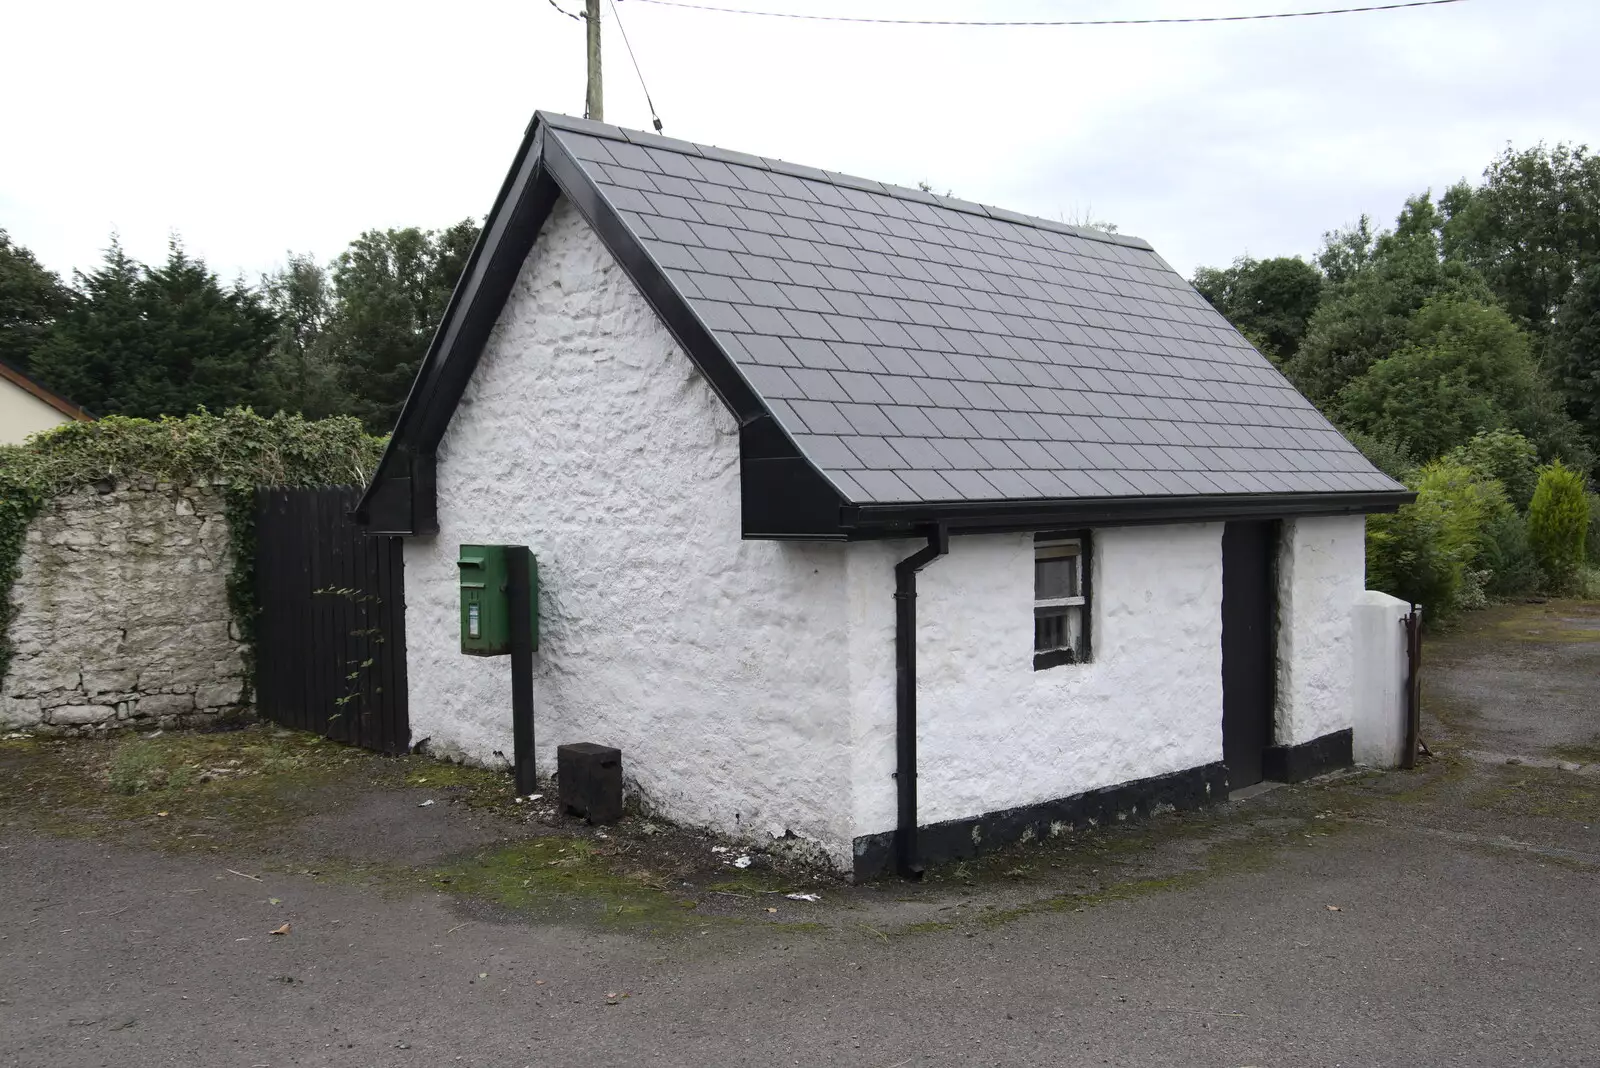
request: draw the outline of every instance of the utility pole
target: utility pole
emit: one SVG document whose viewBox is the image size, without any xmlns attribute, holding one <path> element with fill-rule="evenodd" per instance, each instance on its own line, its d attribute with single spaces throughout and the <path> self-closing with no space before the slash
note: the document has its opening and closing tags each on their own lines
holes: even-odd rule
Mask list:
<svg viewBox="0 0 1600 1068">
<path fill-rule="evenodd" d="M 587 77 L 586 118 L 596 121 L 603 121 L 603 94 L 602 85 L 600 0 L 586 0 L 587 58 Z"/>
</svg>

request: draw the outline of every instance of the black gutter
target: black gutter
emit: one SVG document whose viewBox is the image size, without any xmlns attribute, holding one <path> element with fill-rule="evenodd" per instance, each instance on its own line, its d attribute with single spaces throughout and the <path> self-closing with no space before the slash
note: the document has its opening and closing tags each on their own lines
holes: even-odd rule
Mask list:
<svg viewBox="0 0 1600 1068">
<path fill-rule="evenodd" d="M 885 537 L 914 532 L 935 523 L 953 533 L 993 532 L 1192 521 L 1223 521 L 1237 519 L 1345 515 L 1391 512 L 1416 498 L 1410 490 L 1323 493 L 1285 493 L 987 501 L 849 505 L 841 509 L 840 525 L 857 537 Z"/>
<path fill-rule="evenodd" d="M 916 575 L 925 566 L 948 552 L 948 531 L 941 525 L 928 534 L 928 545 L 896 564 L 896 671 L 897 693 L 896 738 L 897 825 L 895 840 L 897 870 L 905 878 L 919 878 L 923 870 L 918 847 L 916 669 Z"/>
</svg>

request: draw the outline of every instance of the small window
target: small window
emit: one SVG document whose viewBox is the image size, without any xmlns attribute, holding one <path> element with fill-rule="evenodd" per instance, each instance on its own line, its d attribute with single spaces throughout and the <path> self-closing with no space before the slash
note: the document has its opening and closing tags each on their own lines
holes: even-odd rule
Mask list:
<svg viewBox="0 0 1600 1068">
<path fill-rule="evenodd" d="M 1090 579 L 1087 535 L 1036 535 L 1035 547 L 1034 634 L 1034 666 L 1036 670 L 1066 664 L 1087 662 L 1090 654 Z"/>
</svg>

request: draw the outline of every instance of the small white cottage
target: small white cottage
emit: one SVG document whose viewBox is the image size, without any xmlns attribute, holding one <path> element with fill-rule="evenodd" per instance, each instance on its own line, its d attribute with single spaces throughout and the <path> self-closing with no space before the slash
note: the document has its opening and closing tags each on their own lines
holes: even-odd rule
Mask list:
<svg viewBox="0 0 1600 1068">
<path fill-rule="evenodd" d="M 798 839 L 858 878 L 1156 808 L 1203 805 L 1262 778 L 1299 778 L 1351 762 L 1351 608 L 1364 586 L 1363 516 L 1408 500 L 1146 243 L 882 183 L 540 112 L 530 126 L 360 509 L 371 532 L 404 536 L 411 731 L 439 751 L 482 762 L 511 750 L 510 677 L 504 661 L 460 655 L 457 557 L 462 544 L 527 544 L 538 559 L 540 634 L 534 672 L 538 768 L 548 775 L 560 743 L 590 741 L 621 748 L 631 794 L 664 817 L 750 840 Z"/>
</svg>

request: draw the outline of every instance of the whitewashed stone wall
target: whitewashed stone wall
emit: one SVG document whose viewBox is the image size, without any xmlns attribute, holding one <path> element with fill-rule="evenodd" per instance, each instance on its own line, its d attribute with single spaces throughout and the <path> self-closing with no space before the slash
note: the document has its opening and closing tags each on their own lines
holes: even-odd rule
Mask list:
<svg viewBox="0 0 1600 1068">
<path fill-rule="evenodd" d="M 1283 746 L 1300 744 L 1352 726 L 1354 654 L 1351 611 L 1365 588 L 1365 520 L 1363 516 L 1305 518 L 1283 522 L 1278 571 L 1278 667 L 1275 741 Z"/>
<path fill-rule="evenodd" d="M 1090 790 L 1205 765 L 1222 757 L 1221 614 L 1221 523 L 1103 529 L 1093 532 L 1093 649 L 1090 663 L 1033 670 L 1034 545 L 1031 533 L 952 537 L 949 555 L 936 559 L 919 575 L 917 604 L 919 755 L 918 782 L 921 821 L 931 823 L 1070 796 Z M 853 816 L 857 836 L 888 830 L 896 823 L 893 563 L 921 547 L 919 542 L 851 544 L 850 591 L 854 739 Z"/>
<path fill-rule="evenodd" d="M 817 853 L 848 867 L 850 735 L 844 596 L 845 547 L 741 540 L 738 425 L 576 209 L 564 197 L 556 205 L 527 260 L 437 452 L 439 534 L 404 544 L 410 733 L 437 754 L 496 766 L 513 751 L 509 661 L 460 653 L 457 557 L 461 543 L 527 544 L 537 556 L 540 580 L 540 647 L 535 656 L 536 761 L 541 777 L 554 773 L 557 745 L 587 741 L 619 746 L 631 797 L 669 818 L 745 839 Z"/>
<path fill-rule="evenodd" d="M 240 704 L 245 680 L 244 649 L 232 624 L 225 583 L 232 564 L 222 494 L 211 486 L 177 486 L 137 480 L 117 485 L 105 482 L 54 498 L 30 526 L 12 599 L 16 612 L 9 632 L 15 654 L 0 691 L 0 726 L 51 730 L 58 733 L 90 733 L 113 729 L 199 725 L 246 711 Z"/>
</svg>

